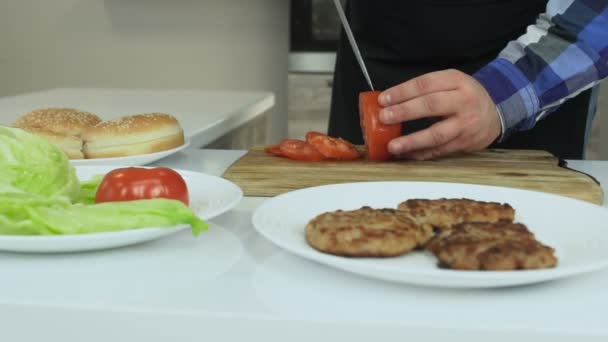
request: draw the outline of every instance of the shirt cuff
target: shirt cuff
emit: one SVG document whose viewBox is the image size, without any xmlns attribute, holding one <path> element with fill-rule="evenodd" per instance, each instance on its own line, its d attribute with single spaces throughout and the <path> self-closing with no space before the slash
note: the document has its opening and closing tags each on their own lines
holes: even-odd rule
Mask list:
<svg viewBox="0 0 608 342">
<path fill-rule="evenodd" d="M 536 122 L 535 118 L 540 109 L 539 100 L 532 83 L 519 68 L 509 61 L 503 58 L 498 58 L 493 61 L 475 73 L 473 77 L 479 81 L 485 88 L 495 103 L 501 120 L 502 130 L 501 136 L 499 141 L 504 141 L 514 132 L 532 128 Z"/>
<path fill-rule="evenodd" d="M 502 110 L 497 106 L 496 105 L 496 110 L 498 114 L 499 119 L 501 128 L 501 131 L 499 136 L 496 141 L 498 143 L 500 143 L 504 141 L 506 136 L 505 131 L 505 124 L 504 117 L 502 113 Z"/>
</svg>

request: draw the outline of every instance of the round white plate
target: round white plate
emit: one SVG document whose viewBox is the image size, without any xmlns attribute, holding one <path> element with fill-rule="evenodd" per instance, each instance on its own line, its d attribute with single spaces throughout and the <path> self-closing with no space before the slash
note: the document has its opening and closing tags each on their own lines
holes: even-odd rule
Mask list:
<svg viewBox="0 0 608 342">
<path fill-rule="evenodd" d="M 129 156 L 125 157 L 104 158 L 84 159 L 74 159 L 69 161 L 75 166 L 105 166 L 109 165 L 114 166 L 141 166 L 149 164 L 176 153 L 189 147 L 191 143 L 189 139 L 186 139 L 184 144 L 178 147 L 168 150 L 153 153 Z"/>
<path fill-rule="evenodd" d="M 265 202 L 255 211 L 252 221 L 258 232 L 277 245 L 299 256 L 330 266 L 373 278 L 418 285 L 449 287 L 497 287 L 530 284 L 586 273 L 608 267 L 608 209 L 571 198 L 544 193 L 508 188 L 466 184 L 423 182 L 365 182 L 330 185 L 303 189 L 280 195 Z M 338 209 L 351 210 L 366 205 L 378 208 L 394 208 L 402 201 L 413 198 L 459 198 L 463 197 L 485 201 L 507 202 L 516 209 L 516 221 L 526 224 L 539 240 L 555 248 L 559 263 L 556 268 L 539 270 L 511 271 L 457 271 L 438 268 L 435 257 L 427 252 L 415 251 L 400 257 L 383 259 L 373 258 L 348 258 L 321 253 L 309 246 L 305 240 L 304 229 L 309 220 L 321 213 Z"/>
<path fill-rule="evenodd" d="M 0 251 L 39 253 L 78 252 L 121 247 L 158 239 L 181 231 L 191 229 L 190 225 L 180 225 L 175 227 L 153 227 L 114 232 L 71 235 L 43 236 L 16 236 L 0 235 Z M 190 207 L 202 220 L 208 220 L 221 214 L 231 209 L 239 203 L 243 195 L 242 190 L 233 183 L 221 178 L 196 172 L 180 170 L 175 170 L 183 177 L 187 184 L 190 196 Z M 87 180 L 96 175 L 105 174 L 116 167 L 110 166 L 81 166 L 76 168 L 78 177 L 83 181 Z M 197 237 L 204 238 L 205 230 Z"/>
</svg>

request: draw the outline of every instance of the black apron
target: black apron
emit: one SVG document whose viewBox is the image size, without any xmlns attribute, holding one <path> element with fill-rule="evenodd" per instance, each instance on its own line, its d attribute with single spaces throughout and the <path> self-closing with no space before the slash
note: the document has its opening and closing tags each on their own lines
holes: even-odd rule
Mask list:
<svg viewBox="0 0 608 342">
<path fill-rule="evenodd" d="M 524 34 L 528 25 L 534 23 L 539 14 L 545 11 L 547 0 L 386 0 L 379 1 L 362 0 L 350 0 L 345 9 L 376 90 L 383 90 L 429 72 L 453 68 L 472 74 L 495 58 L 508 42 Z M 506 141 L 491 147 L 547 150 L 562 159 L 583 159 L 584 145 L 591 91 L 587 91 L 568 101 L 529 131 L 515 133 Z M 346 37 L 342 34 L 337 54 L 328 134 L 345 138 L 360 145 L 363 141 L 358 116 L 358 93 L 369 90 Z M 403 126 L 403 133 L 407 134 L 427 127 L 433 123 L 433 118 L 406 122 Z"/>
</svg>

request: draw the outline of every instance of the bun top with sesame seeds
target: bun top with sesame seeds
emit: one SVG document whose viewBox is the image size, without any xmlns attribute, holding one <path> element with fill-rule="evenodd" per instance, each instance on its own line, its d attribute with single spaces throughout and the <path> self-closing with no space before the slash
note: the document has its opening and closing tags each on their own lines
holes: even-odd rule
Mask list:
<svg viewBox="0 0 608 342">
<path fill-rule="evenodd" d="M 88 129 L 84 137 L 85 141 L 95 140 L 98 136 L 131 134 L 140 133 L 170 128 L 181 130 L 181 126 L 176 118 L 168 114 L 160 113 L 149 113 L 145 114 L 139 114 L 121 117 L 113 120 L 104 121 Z"/>
<path fill-rule="evenodd" d="M 97 115 L 87 112 L 72 108 L 45 108 L 32 111 L 23 115 L 16 120 L 13 126 L 20 128 L 39 128 L 54 133 L 79 137 L 88 129 L 98 124 L 102 121 Z"/>
<path fill-rule="evenodd" d="M 84 151 L 86 158 L 110 158 L 158 152 L 174 148 L 183 145 L 185 141 L 183 129 L 178 120 L 169 114 L 159 113 L 150 113 L 125 116 L 112 120 L 102 122 L 87 130 L 83 136 L 84 144 Z"/>
</svg>

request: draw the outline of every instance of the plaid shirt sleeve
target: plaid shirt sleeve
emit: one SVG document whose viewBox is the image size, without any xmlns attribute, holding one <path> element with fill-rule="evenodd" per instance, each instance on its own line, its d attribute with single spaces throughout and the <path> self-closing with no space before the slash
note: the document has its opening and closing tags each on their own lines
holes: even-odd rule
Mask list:
<svg viewBox="0 0 608 342">
<path fill-rule="evenodd" d="M 509 43 L 496 59 L 478 71 L 474 76 L 485 87 L 496 104 L 503 128 L 500 140 L 504 140 L 512 132 L 530 129 L 541 119 L 556 109 L 567 100 L 592 87 L 608 76 L 608 0 L 549 0 L 546 13 L 540 15 L 535 25 L 531 25 L 523 36 Z"/>
</svg>

